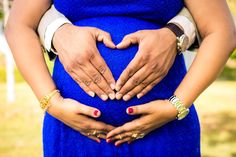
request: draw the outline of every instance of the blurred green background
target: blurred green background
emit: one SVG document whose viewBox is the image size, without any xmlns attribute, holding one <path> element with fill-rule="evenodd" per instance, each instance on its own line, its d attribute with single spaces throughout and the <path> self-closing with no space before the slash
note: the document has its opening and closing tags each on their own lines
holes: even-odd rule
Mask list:
<svg viewBox="0 0 236 157">
<path fill-rule="evenodd" d="M 30 88 L 24 81 L 16 67 L 15 69 L 15 79 L 16 83 L 15 87 L 16 93 L 16 102 L 12 103 L 7 103 L 6 98 L 6 64 L 4 55 L 0 53 L 0 157 L 38 157 L 42 156 L 42 144 L 41 140 L 43 112 L 39 108 L 38 103 Z M 227 63 L 222 73 L 214 83 L 196 100 L 195 105 L 198 111 L 201 124 L 201 141 L 202 157 L 236 157 L 236 81 L 236 50 Z M 236 22 L 236 0 L 227 0 L 235 20 Z M 50 68 L 52 67 L 52 63 L 47 60 Z M 3 15 L 0 10 L 0 20 Z"/>
</svg>

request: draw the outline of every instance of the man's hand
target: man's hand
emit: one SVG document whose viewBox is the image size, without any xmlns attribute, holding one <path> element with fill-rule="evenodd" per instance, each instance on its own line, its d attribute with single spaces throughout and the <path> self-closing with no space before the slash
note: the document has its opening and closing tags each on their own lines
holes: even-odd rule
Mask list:
<svg viewBox="0 0 236 157">
<path fill-rule="evenodd" d="M 65 69 L 70 75 L 80 86 L 86 93 L 93 97 L 97 94 L 103 101 L 107 100 L 109 95 L 110 100 L 115 98 L 114 87 L 115 89 L 115 81 L 111 72 L 109 68 L 101 56 L 96 46 L 96 41 L 103 42 L 107 47 L 111 48 L 115 48 L 115 46 L 111 39 L 111 37 L 109 33 L 93 27 L 81 27 L 75 26 L 71 24 L 65 24 L 57 30 L 53 38 L 53 43 L 54 47 L 58 53 L 59 58 Z"/>
<path fill-rule="evenodd" d="M 119 99 L 123 98 L 126 102 L 127 101 L 136 95 L 139 99 L 148 92 L 165 77 L 169 70 L 173 64 L 176 54 L 177 54 L 176 49 L 176 35 L 167 28 L 163 28 L 158 30 L 142 30 L 125 36 L 121 43 L 116 46 L 118 49 L 122 49 L 126 48 L 132 44 L 139 44 L 139 50 L 134 58 L 123 72 L 118 80 L 116 84 L 116 89 L 119 93 L 116 93 L 116 98 Z"/>
</svg>

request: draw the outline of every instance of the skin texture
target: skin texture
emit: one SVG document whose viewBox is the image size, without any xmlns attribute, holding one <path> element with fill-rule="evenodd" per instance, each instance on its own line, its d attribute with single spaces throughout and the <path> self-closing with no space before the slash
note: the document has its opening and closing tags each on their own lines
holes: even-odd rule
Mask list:
<svg viewBox="0 0 236 157">
<path fill-rule="evenodd" d="M 8 42 L 13 54 L 16 63 L 23 76 L 28 83 L 31 87 L 38 99 L 42 99 L 46 95 L 55 89 L 57 89 L 52 79 L 47 67 L 36 31 L 37 26 L 42 15 L 48 9 L 52 2 L 48 0 L 35 1 L 29 0 L 14 0 L 13 5 L 6 28 L 5 33 Z M 100 111 L 98 109 L 89 107 L 71 99 L 63 99 L 59 94 L 52 98 L 50 102 L 51 106 L 48 111 L 49 114 L 60 120 L 67 125 L 72 128 L 80 132 L 84 135 L 100 143 L 100 139 L 94 136 L 87 135 L 88 132 L 91 132 L 96 129 L 96 130 L 106 132 L 112 130 L 114 127 L 95 120 L 90 117 L 94 117 L 95 118 L 101 115 Z M 105 138 L 105 134 L 101 137 Z M 94 114 L 96 111 L 97 115 Z"/>
<path fill-rule="evenodd" d="M 136 96 L 140 98 L 148 92 L 166 76 L 174 61 L 176 54 L 176 37 L 173 32 L 166 28 L 157 30 L 143 30 L 128 35 L 124 37 L 120 44 L 116 45 L 116 49 L 124 49 L 128 47 L 132 44 L 139 44 L 139 49 L 135 57 L 121 75 L 116 84 L 116 96 L 114 96 L 114 92 L 112 92 L 108 85 L 112 83 L 112 90 L 115 81 L 108 67 L 100 55 L 96 47 L 95 38 L 85 38 L 90 34 L 95 34 L 98 29 L 90 27 L 78 27 L 71 24 L 65 24 L 56 31 L 53 40 L 53 45 L 57 51 L 59 58 L 66 70 L 70 75 L 84 90 L 88 94 L 93 97 L 95 92 L 102 100 L 107 100 L 108 96 L 111 99 L 117 98 L 118 100 L 122 98 L 126 101 L 130 100 L 132 97 Z M 107 47 L 112 48 L 115 46 L 111 39 L 110 35 L 106 32 L 99 30 L 104 38 L 103 42 Z M 99 67 L 106 69 L 104 75 L 98 75 Z M 89 60 L 91 56 L 94 61 L 92 66 Z M 95 82 L 91 80 L 101 80 L 99 84 Z M 87 87 L 85 82 L 92 82 Z M 85 68 L 84 65 L 88 65 Z"/>
<path fill-rule="evenodd" d="M 118 49 L 124 49 L 128 47 L 132 44 L 139 44 L 139 48 L 134 58 L 123 72 L 119 78 L 116 84 L 116 90 L 118 91 L 116 94 L 116 98 L 120 100 L 123 96 L 123 100 L 127 101 L 130 100 L 133 96 L 137 95 L 137 98 L 140 98 L 150 91 L 150 90 L 164 78 L 173 64 L 176 54 L 176 37 L 174 33 L 166 28 L 156 30 L 142 30 L 128 35 L 124 37 L 122 41 L 117 46 Z"/>
<path fill-rule="evenodd" d="M 91 27 L 78 27 L 71 24 L 66 24 L 59 28 L 59 30 L 55 34 L 53 40 L 53 44 L 58 53 L 59 58 L 65 69 L 70 75 L 80 86 L 86 93 L 93 97 L 97 94 L 104 101 L 108 99 L 108 97 L 111 99 L 115 99 L 115 92 L 113 91 L 115 87 L 115 81 L 109 68 L 103 59 L 98 50 L 96 46 L 96 41 L 103 42 L 107 47 L 111 48 L 115 48 L 115 44 L 112 42 L 110 34 L 97 28 Z"/>
<path fill-rule="evenodd" d="M 197 56 L 190 68 L 187 74 L 175 92 L 175 95 L 182 101 L 185 106 L 189 108 L 192 104 L 195 99 L 207 88 L 216 78 L 225 64 L 231 53 L 236 47 L 236 36 L 235 27 L 228 7 L 226 1 L 218 0 L 201 0 L 195 1 L 189 0 L 185 0 L 186 5 L 192 14 L 196 22 L 202 37 L 203 37 L 203 41 L 197 54 Z M 146 134 L 155 129 L 167 123 L 173 119 L 173 115 L 177 113 L 170 111 L 174 108 L 165 100 L 158 100 L 150 103 L 145 104 L 138 106 L 132 107 L 134 112 L 131 114 L 140 114 L 142 117 L 131 122 L 125 124 L 111 131 L 107 136 L 109 143 L 112 139 L 117 146 L 125 142 L 131 142 L 134 140 L 130 137 L 133 131 Z M 119 138 L 120 134 L 124 136 L 128 135 L 129 136 L 121 140 Z M 154 111 L 151 111 L 147 108 L 150 108 Z M 211 10 L 218 10 L 216 12 Z M 159 115 L 157 114 L 162 113 Z"/>
<path fill-rule="evenodd" d="M 178 88 L 175 93 L 185 105 L 186 107 L 190 107 L 192 103 L 204 89 L 206 89 L 215 79 L 227 60 L 231 51 L 236 47 L 235 28 L 229 10 L 225 1 L 217 0 L 201 0 L 195 1 L 185 0 L 186 4 L 193 15 L 203 38 L 203 41 L 196 58 L 188 73 Z M 15 0 L 13 6 L 6 29 L 6 36 L 14 56 L 16 63 L 27 82 L 28 82 L 39 100 L 45 95 L 49 93 L 56 88 L 45 63 L 37 35 L 35 31 L 41 16 L 49 7 L 51 2 L 47 0 L 36 1 L 26 0 Z M 48 111 L 49 113 L 69 126 L 89 137 L 99 142 L 99 139 L 94 136 L 88 136 L 87 133 L 95 129 L 106 132 L 110 131 L 105 138 L 115 141 L 115 145 L 119 145 L 125 142 L 132 142 L 131 134 L 139 128 L 139 133 L 148 133 L 174 119 L 177 113 L 174 107 L 166 100 L 159 100 L 137 106 L 131 107 L 134 112 L 126 114 L 141 114 L 140 118 L 116 128 L 103 123 L 98 122 L 88 117 L 97 117 L 101 115 L 99 110 L 96 116 L 93 114 L 98 109 L 89 107 L 70 99 L 63 99 L 59 94 L 50 101 L 52 105 Z M 141 40 L 137 40 L 140 48 L 145 39 L 148 44 L 148 39 L 143 35 Z M 118 135 L 127 136 L 123 140 L 119 140 Z M 147 46 L 152 47 L 153 42 Z M 73 106 L 75 107 L 69 108 L 66 106 Z M 218 10 L 214 13 L 212 10 Z"/>
</svg>

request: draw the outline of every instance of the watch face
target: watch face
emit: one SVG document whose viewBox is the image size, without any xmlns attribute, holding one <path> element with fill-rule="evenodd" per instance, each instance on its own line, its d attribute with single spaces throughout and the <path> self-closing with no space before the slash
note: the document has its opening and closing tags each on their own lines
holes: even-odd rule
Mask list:
<svg viewBox="0 0 236 157">
<path fill-rule="evenodd" d="M 181 51 L 182 52 L 186 51 L 188 43 L 188 37 L 184 34 L 178 38 L 178 46 L 180 47 Z"/>
<path fill-rule="evenodd" d="M 179 121 L 180 120 L 181 120 L 186 117 L 189 113 L 189 109 L 187 109 L 177 115 Z"/>
</svg>

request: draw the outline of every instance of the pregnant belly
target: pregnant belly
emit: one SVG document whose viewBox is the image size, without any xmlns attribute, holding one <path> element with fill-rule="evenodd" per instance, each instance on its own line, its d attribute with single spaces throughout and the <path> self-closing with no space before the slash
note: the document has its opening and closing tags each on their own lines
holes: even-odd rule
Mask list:
<svg viewBox="0 0 236 157">
<path fill-rule="evenodd" d="M 167 76 L 147 94 L 147 95 L 140 99 L 134 98 L 127 102 L 120 100 L 113 100 L 103 101 L 97 97 L 93 98 L 87 95 L 73 79 L 69 75 L 64 69 L 58 58 L 56 59 L 54 67 L 53 78 L 55 82 L 63 97 L 75 99 L 81 103 L 98 108 L 102 114 L 98 120 L 111 124 L 116 126 L 121 125 L 137 117 L 135 116 L 130 116 L 126 114 L 126 108 L 133 105 L 137 105 L 146 103 L 154 100 L 161 99 L 165 99 L 172 95 L 175 90 L 182 79 L 185 73 L 185 67 L 184 62 L 182 56 L 178 56 L 173 66 Z M 144 29 L 157 29 L 161 27 L 154 23 L 149 22 L 138 19 L 126 17 L 99 17 L 81 20 L 73 24 L 80 26 L 90 26 L 99 28 L 104 30 L 110 33 L 115 44 L 119 43 L 123 38 L 126 35 L 133 32 Z M 134 45 L 124 50 L 110 49 L 105 47 L 103 43 L 98 43 L 97 46 L 100 53 L 104 59 L 111 70 L 116 80 L 117 80 L 122 72 L 134 57 L 138 49 L 138 45 Z"/>
</svg>

